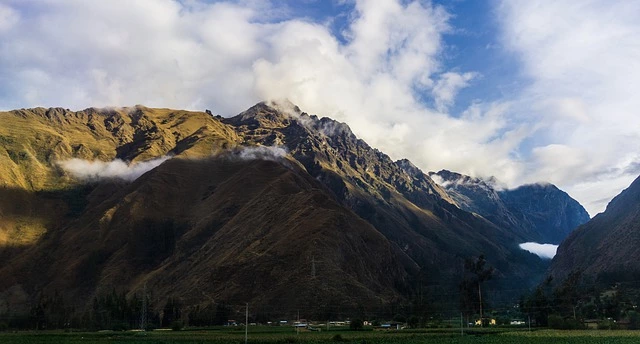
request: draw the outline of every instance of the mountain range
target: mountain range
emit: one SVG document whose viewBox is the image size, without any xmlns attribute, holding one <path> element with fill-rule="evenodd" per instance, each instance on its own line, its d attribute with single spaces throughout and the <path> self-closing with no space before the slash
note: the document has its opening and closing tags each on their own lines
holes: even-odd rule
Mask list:
<svg viewBox="0 0 640 344">
<path fill-rule="evenodd" d="M 463 210 L 478 214 L 500 227 L 508 228 L 515 232 L 520 233 L 530 241 L 540 243 L 559 244 L 578 226 L 590 220 L 589 215 L 581 205 L 567 194 L 553 185 L 546 183 L 523 185 L 514 189 L 507 189 L 494 177 L 485 180 L 462 175 L 451 171 L 443 170 L 436 173 L 431 172 L 430 176 L 437 179 L 447 192 Z"/>
<path fill-rule="evenodd" d="M 187 308 L 206 303 L 250 304 L 273 316 L 302 309 L 310 316 L 329 317 L 384 310 L 392 314 L 397 307 L 423 294 L 445 311 L 453 310 L 466 260 L 483 255 L 496 272 L 491 284 L 493 302 L 514 301 L 522 291 L 537 284 L 550 263 L 517 247 L 527 241 L 558 242 L 589 217 L 581 206 L 553 185 L 529 185 L 513 190 L 502 190 L 491 182 L 446 171 L 429 176 L 406 159 L 396 161 L 355 136 L 346 124 L 304 113 L 292 104 L 262 102 L 228 119 L 210 113 L 142 107 L 71 110 L 59 108 L 38 108 L 0 112 L 0 257 L 0 312 L 26 312 L 33 301 L 44 294 L 60 293 L 78 309 L 88 308 L 94 298 L 115 289 L 134 295 L 148 289 L 159 306 L 169 298 L 178 298 Z"/>
</svg>

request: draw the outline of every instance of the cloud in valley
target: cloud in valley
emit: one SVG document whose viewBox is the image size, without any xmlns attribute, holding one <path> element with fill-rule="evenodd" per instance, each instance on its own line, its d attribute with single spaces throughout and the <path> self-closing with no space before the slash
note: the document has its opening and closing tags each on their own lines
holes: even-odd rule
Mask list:
<svg viewBox="0 0 640 344">
<path fill-rule="evenodd" d="M 528 243 L 523 243 L 519 245 L 521 249 L 525 250 L 529 252 L 537 255 L 541 258 L 546 259 L 551 259 L 555 256 L 557 251 L 558 245 L 548 244 L 541 244 L 533 242 L 526 242 Z"/>
<path fill-rule="evenodd" d="M 171 157 L 164 156 L 159 158 L 143 162 L 133 163 L 128 163 L 118 159 L 108 162 L 98 161 L 100 160 L 91 161 L 80 159 L 72 159 L 58 162 L 58 165 L 62 167 L 65 171 L 77 178 L 91 181 L 103 179 L 121 179 L 127 181 L 134 181 L 142 175 L 158 166 Z"/>
<path fill-rule="evenodd" d="M 559 185 L 584 204 L 592 215 L 604 208 L 603 199 L 611 198 L 635 178 L 640 157 L 635 148 L 640 144 L 640 99 L 633 93 L 640 88 L 640 24 L 635 14 L 640 13 L 640 3 L 621 0 L 603 1 L 495 1 L 491 12 L 499 32 L 487 53 L 498 51 L 512 59 L 517 72 L 509 77 L 518 81 L 516 89 L 501 97 L 471 99 L 459 105 L 460 95 L 486 77 L 482 71 L 466 69 L 451 63 L 452 44 L 448 39 L 459 34 L 451 9 L 430 1 L 364 0 L 338 2 L 347 12 L 324 21 L 298 15 L 278 1 L 185 1 L 165 0 L 63 1 L 9 0 L 0 5 L 0 109 L 53 105 L 77 109 L 95 106 L 125 106 L 134 104 L 202 110 L 206 108 L 230 117 L 263 100 L 286 98 L 308 113 L 327 116 L 348 124 L 357 136 L 396 159 L 407 157 L 424 171 L 446 169 L 476 176 L 496 176 L 510 187 L 526 182 L 549 181 Z M 346 21 L 338 30 L 333 25 L 338 19 Z"/>
</svg>

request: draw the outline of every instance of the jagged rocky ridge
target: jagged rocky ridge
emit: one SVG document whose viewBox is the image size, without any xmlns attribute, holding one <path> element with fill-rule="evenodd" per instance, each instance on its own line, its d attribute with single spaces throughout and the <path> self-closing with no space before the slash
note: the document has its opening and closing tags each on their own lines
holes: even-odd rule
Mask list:
<svg viewBox="0 0 640 344">
<path fill-rule="evenodd" d="M 578 226 L 585 223 L 589 220 L 589 216 L 585 209 L 575 200 L 552 184 L 534 184 L 524 185 L 514 189 L 505 189 L 494 177 L 487 180 L 471 177 L 445 170 L 429 174 L 437 179 L 448 193 L 462 209 L 478 214 L 500 227 L 507 228 L 520 234 L 527 241 L 543 243 L 559 244 Z"/>
<path fill-rule="evenodd" d="M 535 284 L 546 268 L 546 262 L 516 247 L 529 236 L 460 208 L 459 202 L 408 161 L 396 161 L 357 138 L 345 124 L 303 113 L 294 106 L 260 103 L 235 117 L 226 119 L 205 113 L 141 107 L 74 111 L 62 109 L 27 109 L 0 113 L 3 125 L 0 129 L 0 240 L 0 256 L 6 264 L 0 267 L 0 297 L 7 308 L 18 309 L 45 292 L 61 291 L 80 308 L 87 305 L 94 296 L 114 288 L 136 294 L 146 283 L 160 303 L 168 297 L 180 297 L 187 307 L 206 302 L 248 302 L 277 314 L 302 306 L 314 315 L 378 309 L 409 301 L 418 289 L 449 306 L 458 299 L 457 291 L 464 259 L 483 254 L 498 271 L 492 287 L 498 290 L 519 290 Z M 69 158 L 140 161 L 167 155 L 176 156 L 130 184 L 115 179 L 82 183 L 61 169 L 57 162 Z M 288 156 L 264 160 L 242 159 L 232 152 L 256 145 L 286 147 Z M 494 301 L 517 299 L 516 292 L 495 293 Z"/>
</svg>

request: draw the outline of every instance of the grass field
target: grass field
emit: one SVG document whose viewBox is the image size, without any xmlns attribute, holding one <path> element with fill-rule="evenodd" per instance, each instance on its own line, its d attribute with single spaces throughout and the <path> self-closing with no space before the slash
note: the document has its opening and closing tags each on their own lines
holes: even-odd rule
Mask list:
<svg viewBox="0 0 640 344">
<path fill-rule="evenodd" d="M 560 331 L 556 330 L 522 331 L 505 330 L 475 331 L 461 336 L 459 332 L 426 330 L 382 332 L 366 331 L 359 332 L 343 331 L 332 331 L 316 333 L 305 332 L 298 334 L 292 331 L 252 328 L 247 342 L 256 344 L 297 343 L 366 343 L 370 344 L 415 343 L 484 343 L 488 344 L 499 343 L 556 343 L 560 344 L 577 343 L 591 344 L 602 343 L 640 343 L 640 331 Z M 119 332 L 77 332 L 73 333 L 57 332 L 36 332 L 0 333 L 0 343 L 35 343 L 173 343 L 193 344 L 198 343 L 244 343 L 244 332 L 240 330 L 205 330 L 195 331 L 184 331 Z"/>
</svg>

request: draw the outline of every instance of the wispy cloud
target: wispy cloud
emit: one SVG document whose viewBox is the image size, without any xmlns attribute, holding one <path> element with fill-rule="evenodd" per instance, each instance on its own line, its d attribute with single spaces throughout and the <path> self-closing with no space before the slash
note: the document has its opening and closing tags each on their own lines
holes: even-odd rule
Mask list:
<svg viewBox="0 0 640 344">
<path fill-rule="evenodd" d="M 104 179 L 121 179 L 127 181 L 134 181 L 145 173 L 155 168 L 171 157 L 165 156 L 160 158 L 138 163 L 128 163 L 118 159 L 107 162 L 97 160 L 91 161 L 80 159 L 72 159 L 58 162 L 58 165 L 75 177 L 84 180 L 94 181 Z"/>
<path fill-rule="evenodd" d="M 243 147 L 236 151 L 231 153 L 230 157 L 235 158 L 242 160 L 270 160 L 277 161 L 282 159 L 286 157 L 288 153 L 286 149 L 282 147 L 278 146 L 252 146 L 250 147 Z"/>
<path fill-rule="evenodd" d="M 640 118 L 637 114 L 640 102 L 635 90 L 640 89 L 640 22 L 636 19 L 640 10 L 640 2 L 623 0 L 581 1 L 506 0 L 500 2 L 497 13 L 503 30 L 501 42 L 522 61 L 522 73 L 531 81 L 517 100 L 517 114 L 521 119 L 543 124 L 541 134 L 537 135 L 527 170 L 527 179 L 532 180 L 545 179 L 565 187 L 569 192 L 583 202 L 592 215 L 603 209 L 601 199 L 605 196 L 611 198 L 635 178 L 638 173 L 627 173 L 640 158 L 636 148 L 640 143 Z"/>
<path fill-rule="evenodd" d="M 463 74 L 452 72 L 448 72 L 441 75 L 432 89 L 435 105 L 437 110 L 443 112 L 447 112 L 448 107 L 452 105 L 458 92 L 463 88 L 469 86 L 471 80 L 477 77 L 477 73 L 468 72 Z"/>
<path fill-rule="evenodd" d="M 520 64 L 519 89 L 504 99 L 478 99 L 469 104 L 456 104 L 458 93 L 481 78 L 479 72 L 448 65 L 446 38 L 457 31 L 451 24 L 452 13 L 431 1 L 357 0 L 344 3 L 346 23 L 341 33 L 335 33 L 328 23 L 293 17 L 291 8 L 282 8 L 277 1 L 183 1 L 171 0 L 107 1 L 61 1 L 9 0 L 0 5 L 0 73 L 7 82 L 0 83 L 0 109 L 41 106 L 77 108 L 142 104 L 149 106 L 212 110 L 226 116 L 236 115 L 258 101 L 287 98 L 308 113 L 328 116 L 348 124 L 356 135 L 397 159 L 407 157 L 424 171 L 446 169 L 481 177 L 494 175 L 511 187 L 521 183 L 547 180 L 560 185 L 584 204 L 592 214 L 603 208 L 597 200 L 613 196 L 632 181 L 640 155 L 634 148 L 640 145 L 640 101 L 634 92 L 640 88 L 640 3 L 626 0 L 567 1 L 517 0 L 496 2 L 496 14 L 502 33 L 495 41 L 495 49 L 506 49 Z M 467 109 L 452 115 L 453 109 Z"/>
</svg>

